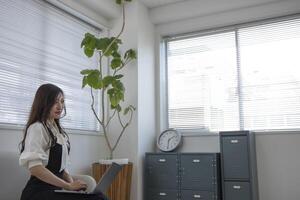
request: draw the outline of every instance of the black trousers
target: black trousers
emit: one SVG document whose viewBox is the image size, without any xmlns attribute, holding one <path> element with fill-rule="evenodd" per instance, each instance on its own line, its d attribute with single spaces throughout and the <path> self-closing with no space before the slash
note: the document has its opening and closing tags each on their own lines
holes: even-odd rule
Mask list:
<svg viewBox="0 0 300 200">
<path fill-rule="evenodd" d="M 54 193 L 56 192 L 49 190 L 51 191 L 45 191 L 39 192 L 34 195 L 31 198 L 30 196 L 30 200 L 107 200 L 107 199 L 104 195 L 88 194 L 77 194 L 59 193 Z"/>
</svg>

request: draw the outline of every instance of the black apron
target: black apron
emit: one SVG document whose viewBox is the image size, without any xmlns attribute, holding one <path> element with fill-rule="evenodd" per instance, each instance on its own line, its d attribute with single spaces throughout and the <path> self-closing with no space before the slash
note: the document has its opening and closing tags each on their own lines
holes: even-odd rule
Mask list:
<svg viewBox="0 0 300 200">
<path fill-rule="evenodd" d="M 44 182 L 37 178 L 33 176 L 31 176 L 24 189 L 21 196 L 21 200 L 107 200 L 104 194 L 77 194 L 59 193 L 55 193 L 54 190 L 58 190 L 63 189 Z M 58 177 L 62 179 L 64 170 L 59 172 L 61 166 L 62 152 L 62 144 L 55 143 L 50 149 L 49 155 L 49 159 L 46 168 Z"/>
</svg>

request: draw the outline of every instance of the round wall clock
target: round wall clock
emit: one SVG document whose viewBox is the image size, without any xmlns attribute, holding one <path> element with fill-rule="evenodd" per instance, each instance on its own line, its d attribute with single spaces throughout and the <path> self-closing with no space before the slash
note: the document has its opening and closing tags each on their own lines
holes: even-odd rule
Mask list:
<svg viewBox="0 0 300 200">
<path fill-rule="evenodd" d="M 167 129 L 160 134 L 157 139 L 157 146 L 161 151 L 168 152 L 175 150 L 181 143 L 182 139 L 180 132 L 174 129 Z"/>
</svg>

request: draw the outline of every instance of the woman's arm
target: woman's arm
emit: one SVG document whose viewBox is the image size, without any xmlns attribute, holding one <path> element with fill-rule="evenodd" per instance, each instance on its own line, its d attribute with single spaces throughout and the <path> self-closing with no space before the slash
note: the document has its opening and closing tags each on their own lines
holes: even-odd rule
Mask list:
<svg viewBox="0 0 300 200">
<path fill-rule="evenodd" d="M 73 182 L 67 182 L 64 180 L 56 176 L 46 168 L 45 167 L 41 165 L 36 165 L 38 166 L 31 167 L 29 170 L 32 176 L 34 176 L 43 181 L 52 185 L 68 190 L 78 190 L 86 188 L 87 186 L 84 182 L 77 180 Z"/>
<path fill-rule="evenodd" d="M 69 183 L 72 183 L 73 182 L 73 178 L 64 170 L 63 175 L 63 180 L 64 180 Z"/>
</svg>

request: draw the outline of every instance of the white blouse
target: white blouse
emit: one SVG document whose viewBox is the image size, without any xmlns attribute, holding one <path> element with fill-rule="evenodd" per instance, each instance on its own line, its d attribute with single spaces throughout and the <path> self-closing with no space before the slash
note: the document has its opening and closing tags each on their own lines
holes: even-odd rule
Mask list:
<svg viewBox="0 0 300 200">
<path fill-rule="evenodd" d="M 48 163 L 50 149 L 49 148 L 50 137 L 47 131 L 41 122 L 36 122 L 29 126 L 27 131 L 27 135 L 25 141 L 25 146 L 24 150 L 21 154 L 19 160 L 19 164 L 28 168 L 29 169 L 34 166 L 41 165 L 46 166 Z M 62 156 L 60 172 L 64 169 L 68 174 L 67 165 L 69 163 L 69 159 L 67 141 L 66 137 L 59 133 L 58 127 L 54 124 L 46 123 L 51 130 L 54 135 L 57 139 L 57 143 L 62 145 Z"/>
</svg>

